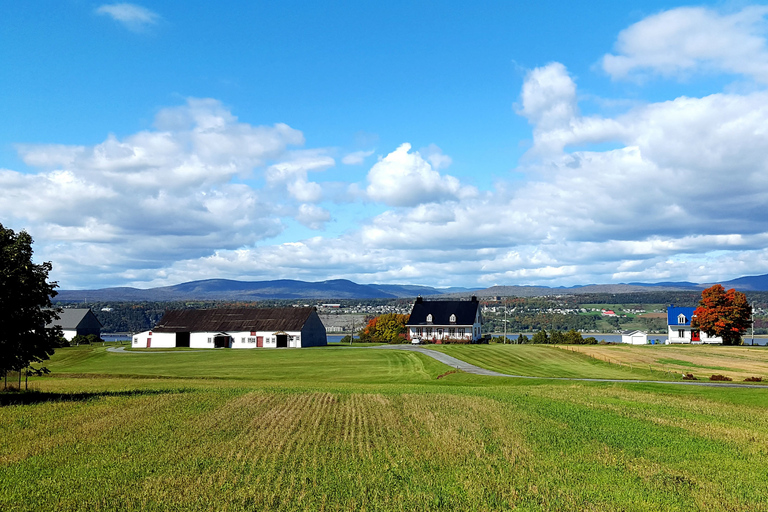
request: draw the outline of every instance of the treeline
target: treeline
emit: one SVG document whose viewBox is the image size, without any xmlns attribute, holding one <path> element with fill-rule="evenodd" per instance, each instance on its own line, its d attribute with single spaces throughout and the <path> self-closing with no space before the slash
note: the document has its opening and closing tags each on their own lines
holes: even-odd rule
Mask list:
<svg viewBox="0 0 768 512">
<path fill-rule="evenodd" d="M 507 332 L 528 332 L 537 331 L 543 329 L 550 329 L 567 331 L 572 330 L 593 331 L 597 330 L 597 317 L 593 315 L 563 314 L 557 313 L 535 313 L 531 314 L 516 314 L 507 316 Z M 502 332 L 504 329 L 504 318 L 496 316 L 491 318 L 484 318 L 484 330 L 487 332 Z"/>
</svg>

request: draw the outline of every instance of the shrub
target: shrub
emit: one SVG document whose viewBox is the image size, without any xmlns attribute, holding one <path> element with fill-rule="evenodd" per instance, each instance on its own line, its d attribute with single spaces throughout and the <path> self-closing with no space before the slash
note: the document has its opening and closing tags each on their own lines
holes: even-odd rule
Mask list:
<svg viewBox="0 0 768 512">
<path fill-rule="evenodd" d="M 590 345 L 598 344 L 598 340 L 594 337 L 589 337 L 584 339 L 584 343 L 587 344 L 592 344 Z"/>
<path fill-rule="evenodd" d="M 744 379 L 744 382 L 762 382 L 762 377 L 748 377 Z"/>
<path fill-rule="evenodd" d="M 98 342 L 102 342 L 103 340 L 98 336 L 94 334 L 90 334 L 86 336 L 87 339 L 89 344 L 92 344 Z"/>
<path fill-rule="evenodd" d="M 90 344 L 90 341 L 88 337 L 84 335 L 77 335 L 72 338 L 71 344 L 75 345 L 86 344 Z"/>
<path fill-rule="evenodd" d="M 711 381 L 732 381 L 732 378 L 719 374 L 714 374 L 708 379 Z"/>
<path fill-rule="evenodd" d="M 699 380 L 691 373 L 684 373 L 682 378 L 684 379 L 682 380 Z"/>
<path fill-rule="evenodd" d="M 525 344 L 529 343 L 529 339 L 527 336 L 527 335 L 520 334 L 517 340 L 517 343 L 520 344 Z"/>
<path fill-rule="evenodd" d="M 463 338 L 446 338 L 442 339 L 442 344 L 469 344 L 473 341 L 471 339 Z"/>
</svg>

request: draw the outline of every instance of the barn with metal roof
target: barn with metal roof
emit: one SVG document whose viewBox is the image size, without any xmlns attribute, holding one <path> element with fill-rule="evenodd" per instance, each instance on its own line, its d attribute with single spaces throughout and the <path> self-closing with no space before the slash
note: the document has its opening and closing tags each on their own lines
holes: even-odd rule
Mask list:
<svg viewBox="0 0 768 512">
<path fill-rule="evenodd" d="M 314 307 L 289 307 L 285 308 L 226 308 L 199 310 L 169 310 L 152 330 L 139 333 L 133 336 L 132 346 L 136 348 L 164 348 L 179 347 L 202 348 L 295 348 L 319 346 L 325 346 L 327 342 L 326 330 Z"/>
</svg>

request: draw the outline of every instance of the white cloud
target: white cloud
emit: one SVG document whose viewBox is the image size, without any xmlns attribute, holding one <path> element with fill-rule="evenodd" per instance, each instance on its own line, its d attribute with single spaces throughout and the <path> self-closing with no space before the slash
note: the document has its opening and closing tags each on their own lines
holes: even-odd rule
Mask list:
<svg viewBox="0 0 768 512">
<path fill-rule="evenodd" d="M 405 143 L 375 164 L 368 173 L 368 181 L 367 194 L 371 199 L 393 206 L 413 206 L 424 203 L 449 201 L 476 194 L 475 188 L 462 185 L 456 177 L 440 175 L 422 156 L 419 152 L 410 152 L 411 144 Z"/>
<path fill-rule="evenodd" d="M 135 4 L 125 3 L 119 3 L 115 4 L 106 4 L 102 5 L 95 10 L 96 14 L 106 15 L 126 26 L 130 30 L 137 31 L 149 25 L 156 24 L 160 18 L 158 14 L 144 7 Z"/>
<path fill-rule="evenodd" d="M 331 218 L 330 212 L 327 210 L 318 206 L 309 204 L 303 204 L 299 206 L 299 211 L 296 216 L 296 220 L 310 229 L 318 230 L 322 229 Z"/>
<path fill-rule="evenodd" d="M 167 265 L 169 261 L 209 255 L 215 250 L 233 250 L 279 234 L 284 228 L 281 220 L 285 202 L 290 202 L 287 192 L 264 193 L 237 180 L 251 176 L 255 168 L 281 158 L 296 162 L 287 147 L 305 142 L 302 133 L 282 124 L 269 127 L 241 123 L 216 101 L 191 99 L 185 106 L 161 111 L 158 115 L 158 126 L 171 118 L 187 120 L 164 131 L 144 131 L 119 140 L 110 134 L 104 142 L 92 146 L 18 145 L 19 153 L 27 165 L 43 167 L 39 173 L 24 173 L 0 169 L 0 220 L 29 228 L 30 232 L 44 234 L 45 241 L 39 251 L 40 257 L 57 261 L 56 271 L 63 279 L 72 278 L 67 269 L 79 273 L 81 279 L 97 279 L 101 275 L 113 277 L 128 268 L 138 271 L 143 268 Z M 316 211 L 313 226 L 322 224 L 322 214 Z M 306 199 L 312 190 L 294 194 Z M 96 254 L 107 259 L 96 260 L 85 254 Z"/>
<path fill-rule="evenodd" d="M 342 158 L 342 163 L 346 165 L 361 165 L 367 157 L 371 156 L 374 152 L 374 150 L 367 151 L 358 151 L 350 153 L 346 155 Z"/>
<path fill-rule="evenodd" d="M 429 161 L 433 169 L 438 170 L 449 167 L 452 163 L 452 158 L 449 156 L 444 154 L 441 149 L 435 144 L 430 144 L 429 146 L 420 149 L 419 153 L 425 157 L 427 161 Z"/>
<path fill-rule="evenodd" d="M 700 7 L 683 7 L 662 12 L 644 19 L 621 32 L 615 46 L 616 54 L 606 54 L 602 60 L 603 69 L 614 79 L 641 78 L 646 74 L 657 74 L 670 77 L 687 77 L 696 72 L 714 71 L 746 75 L 762 83 L 768 83 L 768 49 L 766 45 L 766 27 L 765 17 L 768 12 L 767 6 L 750 6 L 731 14 L 723 14 L 711 9 Z"/>
</svg>

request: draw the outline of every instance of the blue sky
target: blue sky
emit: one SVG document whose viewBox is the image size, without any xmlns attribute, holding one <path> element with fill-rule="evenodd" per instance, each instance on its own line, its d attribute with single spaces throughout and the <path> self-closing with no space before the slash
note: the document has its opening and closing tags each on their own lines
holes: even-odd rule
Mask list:
<svg viewBox="0 0 768 512">
<path fill-rule="evenodd" d="M 71 0 L 8 3 L 0 9 L 0 223 L 33 234 L 37 259 L 54 263 L 53 277 L 66 289 L 127 285 L 146 287 L 208 278 L 320 280 L 344 277 L 359 282 L 426 284 L 435 286 L 552 285 L 680 280 L 709 282 L 768 272 L 767 176 L 768 66 L 766 5 L 749 3 L 603 2 L 273 2 L 180 2 L 102 3 Z"/>
</svg>

